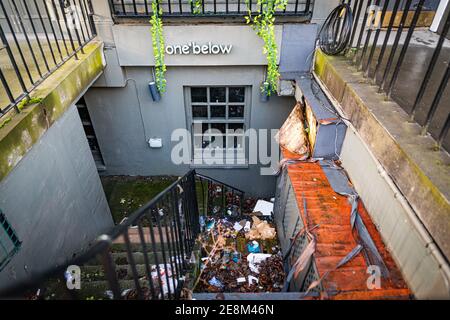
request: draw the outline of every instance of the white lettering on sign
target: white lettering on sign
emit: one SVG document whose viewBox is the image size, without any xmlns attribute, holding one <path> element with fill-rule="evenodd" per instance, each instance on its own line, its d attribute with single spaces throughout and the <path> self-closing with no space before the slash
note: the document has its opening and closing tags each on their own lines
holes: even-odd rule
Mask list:
<svg viewBox="0 0 450 320">
<path fill-rule="evenodd" d="M 200 45 L 194 42 L 190 42 L 189 44 L 181 45 L 168 45 L 165 50 L 168 55 L 187 55 L 191 54 L 198 55 L 203 54 L 201 55 L 214 54 L 214 55 L 221 54 L 230 54 L 232 49 L 232 45 L 213 44 L 210 42 L 207 44 Z"/>
</svg>

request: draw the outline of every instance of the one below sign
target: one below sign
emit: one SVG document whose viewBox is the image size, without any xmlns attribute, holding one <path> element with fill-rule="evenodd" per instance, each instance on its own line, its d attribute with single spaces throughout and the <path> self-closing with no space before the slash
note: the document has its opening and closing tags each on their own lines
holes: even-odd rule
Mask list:
<svg viewBox="0 0 450 320">
<path fill-rule="evenodd" d="M 232 45 L 214 44 L 210 42 L 207 44 L 200 45 L 194 42 L 190 42 L 190 43 L 182 45 L 168 45 L 165 50 L 168 55 L 188 55 L 192 54 L 197 55 L 206 55 L 211 54 L 215 55 L 222 54 L 230 54 L 232 49 Z"/>
</svg>

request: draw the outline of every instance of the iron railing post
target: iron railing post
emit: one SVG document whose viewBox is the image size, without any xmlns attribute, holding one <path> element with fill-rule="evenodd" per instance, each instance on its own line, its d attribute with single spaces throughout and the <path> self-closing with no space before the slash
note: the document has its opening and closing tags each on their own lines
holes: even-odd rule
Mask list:
<svg viewBox="0 0 450 320">
<path fill-rule="evenodd" d="M 102 261 L 109 286 L 113 294 L 114 299 L 121 300 L 121 292 L 119 282 L 117 276 L 115 265 L 109 251 L 111 246 L 112 241 L 109 235 L 103 235 L 99 237 L 98 241 L 106 243 L 106 248 L 102 251 L 101 255 Z"/>
<path fill-rule="evenodd" d="M 150 290 L 152 297 L 153 300 L 157 298 L 156 293 L 154 286 L 153 279 L 150 266 L 150 262 L 148 256 L 148 251 L 144 234 L 141 222 L 138 222 L 138 228 L 140 240 L 143 252 L 144 262 L 146 272 L 150 286 Z"/>
<path fill-rule="evenodd" d="M 412 0 L 406 0 L 406 1 L 399 26 L 397 32 L 388 60 L 384 72 L 380 86 L 379 92 L 382 92 L 384 90 L 385 86 L 388 76 L 389 72 L 394 61 L 396 51 L 397 51 L 398 46 L 403 30 Z"/>
<path fill-rule="evenodd" d="M 425 1 L 426 0 L 420 0 L 414 13 L 412 21 L 408 29 L 407 35 L 403 45 L 398 59 L 391 79 L 388 85 L 386 92 L 388 97 L 391 97 L 392 89 L 397 79 L 398 75 L 409 45 L 412 35 L 414 31 Z"/>
<path fill-rule="evenodd" d="M 450 14 L 449 14 L 443 29 L 439 37 L 439 39 L 428 66 L 427 70 L 423 79 L 417 95 L 411 110 L 411 120 L 414 120 L 416 110 L 418 106 L 422 99 L 430 79 L 433 72 L 439 56 L 448 32 L 450 28 Z"/>
</svg>

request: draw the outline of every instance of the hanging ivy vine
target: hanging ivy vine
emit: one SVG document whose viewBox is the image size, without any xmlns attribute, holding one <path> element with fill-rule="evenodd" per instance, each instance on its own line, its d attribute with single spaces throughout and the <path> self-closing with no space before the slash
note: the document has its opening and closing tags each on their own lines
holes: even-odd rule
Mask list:
<svg viewBox="0 0 450 320">
<path fill-rule="evenodd" d="M 153 13 L 150 22 L 152 26 L 151 30 L 152 34 L 153 49 L 155 62 L 155 82 L 158 89 L 160 93 L 165 92 L 166 86 L 166 81 L 165 77 L 166 67 L 164 60 L 165 50 L 165 45 L 163 33 L 163 25 L 161 17 L 162 15 L 162 9 L 159 5 L 158 0 L 152 0 L 152 11 Z"/>
<path fill-rule="evenodd" d="M 192 12 L 193 14 L 198 15 L 202 13 L 202 0 L 189 0 L 190 4 L 191 4 Z"/>
<path fill-rule="evenodd" d="M 251 23 L 258 36 L 264 41 L 263 51 L 267 58 L 268 63 L 266 81 L 267 85 L 262 85 L 261 90 L 269 96 L 277 91 L 279 75 L 280 77 L 277 61 L 278 49 L 275 37 L 274 25 L 275 19 L 274 14 L 276 10 L 284 10 L 287 4 L 287 0 L 257 0 L 256 8 L 258 8 L 256 12 L 252 12 L 249 0 L 246 0 L 248 15 L 245 17 L 247 25 Z"/>
</svg>

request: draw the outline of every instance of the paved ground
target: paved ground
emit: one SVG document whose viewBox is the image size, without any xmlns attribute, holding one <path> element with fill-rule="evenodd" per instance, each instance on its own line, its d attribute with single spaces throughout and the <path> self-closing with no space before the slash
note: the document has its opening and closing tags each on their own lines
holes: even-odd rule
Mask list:
<svg viewBox="0 0 450 320">
<path fill-rule="evenodd" d="M 422 29 L 414 32 L 410 45 L 408 49 L 397 80 L 393 88 L 392 95 L 393 100 L 399 104 L 403 109 L 409 113 L 413 105 L 438 40 L 438 35 Z M 422 125 L 440 84 L 446 69 L 450 61 L 450 40 L 445 40 L 444 45 L 424 96 L 416 112 L 416 121 Z M 450 100 L 450 86 L 447 85 L 429 129 L 434 138 L 438 136 L 449 112 Z M 376 75 L 377 83 L 380 84 L 392 47 L 388 46 L 381 65 Z M 380 47 L 377 47 L 369 69 L 371 75 L 373 75 L 380 51 Z M 388 79 L 391 78 L 394 68 L 402 47 L 400 45 L 396 52 L 392 66 L 388 72 Z M 446 150 L 450 150 L 450 134 L 444 141 L 444 146 Z M 395 33 L 391 34 L 389 43 L 392 44 Z M 383 35 L 377 43 L 382 44 Z M 405 32 L 401 39 L 401 44 L 403 43 Z"/>
</svg>

